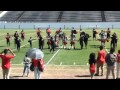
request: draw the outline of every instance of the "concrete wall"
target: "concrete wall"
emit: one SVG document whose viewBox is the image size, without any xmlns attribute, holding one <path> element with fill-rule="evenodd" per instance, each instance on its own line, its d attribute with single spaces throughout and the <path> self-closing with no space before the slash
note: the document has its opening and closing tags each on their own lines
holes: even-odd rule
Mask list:
<svg viewBox="0 0 120 90">
<path fill-rule="evenodd" d="M 41 28 L 45 28 L 49 27 L 54 28 L 61 28 L 59 27 L 64 28 L 72 28 L 73 27 L 77 29 L 80 29 L 80 27 L 83 28 L 94 28 L 92 27 L 97 28 L 95 27 L 100 28 L 109 28 L 107 27 L 112 28 L 117 28 L 115 29 L 120 28 L 120 22 L 87 22 L 73 23 L 69 22 L 71 23 L 6 23 L 0 22 L 0 29 L 34 29 L 40 27 Z"/>
</svg>

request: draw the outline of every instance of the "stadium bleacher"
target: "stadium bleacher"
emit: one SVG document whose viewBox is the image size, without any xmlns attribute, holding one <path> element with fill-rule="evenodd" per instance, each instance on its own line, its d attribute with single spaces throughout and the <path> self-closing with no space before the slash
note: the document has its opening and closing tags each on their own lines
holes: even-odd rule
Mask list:
<svg viewBox="0 0 120 90">
<path fill-rule="evenodd" d="M 108 22 L 120 22 L 120 11 L 104 11 L 106 20 Z"/>
<path fill-rule="evenodd" d="M 12 22 L 10 21 L 17 22 L 120 22 L 120 11 L 8 11 L 5 15 L 0 18 L 0 21 L 8 21 Z"/>
<path fill-rule="evenodd" d="M 62 22 L 102 22 L 101 13 L 100 11 L 64 11 L 61 21 Z"/>
</svg>

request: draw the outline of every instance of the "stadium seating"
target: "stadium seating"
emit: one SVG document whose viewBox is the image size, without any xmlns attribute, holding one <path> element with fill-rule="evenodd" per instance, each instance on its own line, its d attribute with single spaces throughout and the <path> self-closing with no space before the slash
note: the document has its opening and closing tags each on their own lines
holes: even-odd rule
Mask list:
<svg viewBox="0 0 120 90">
<path fill-rule="evenodd" d="M 8 11 L 5 15 L 0 18 L 0 21 L 19 22 L 120 22 L 120 11 Z"/>
<path fill-rule="evenodd" d="M 120 22 L 120 11 L 104 11 L 106 20 L 108 22 Z"/>
<path fill-rule="evenodd" d="M 102 20 L 101 16 L 101 12 L 99 11 L 64 11 L 63 15 L 62 16 L 61 22 L 101 22 Z"/>
<path fill-rule="evenodd" d="M 26 11 L 19 19 L 18 21 L 25 21 L 38 22 L 38 21 L 41 22 L 47 22 L 45 21 L 50 22 L 57 22 L 58 17 L 60 13 L 60 11 L 31 11 L 33 12 L 29 11 Z"/>
<path fill-rule="evenodd" d="M 0 21 L 17 21 L 17 20 L 24 11 L 8 11 L 1 19 L 0 17 Z"/>
</svg>

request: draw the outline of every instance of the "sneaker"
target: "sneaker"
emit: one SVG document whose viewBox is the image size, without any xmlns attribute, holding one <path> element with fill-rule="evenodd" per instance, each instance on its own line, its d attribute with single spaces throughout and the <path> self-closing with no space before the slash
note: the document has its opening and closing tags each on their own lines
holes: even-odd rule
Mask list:
<svg viewBox="0 0 120 90">
<path fill-rule="evenodd" d="M 99 76 L 99 74 L 95 74 L 95 76 Z"/>
</svg>

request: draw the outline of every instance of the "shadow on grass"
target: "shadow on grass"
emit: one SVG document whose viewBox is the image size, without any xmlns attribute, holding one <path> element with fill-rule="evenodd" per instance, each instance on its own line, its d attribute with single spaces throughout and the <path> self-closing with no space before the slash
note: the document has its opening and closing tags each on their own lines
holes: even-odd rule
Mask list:
<svg viewBox="0 0 120 90">
<path fill-rule="evenodd" d="M 99 48 L 101 46 L 99 45 L 88 45 L 92 48 Z"/>
<path fill-rule="evenodd" d="M 10 79 L 19 79 L 17 78 L 22 77 L 22 75 L 20 76 L 10 76 Z"/>
<path fill-rule="evenodd" d="M 6 47 L 4 46 L 0 46 L 1 47 Z"/>
<path fill-rule="evenodd" d="M 89 75 L 75 75 L 75 77 L 92 77 Z"/>
<path fill-rule="evenodd" d="M 63 50 L 83 50 L 81 49 L 77 49 L 79 48 L 73 49 L 66 48 L 66 49 Z"/>
</svg>

